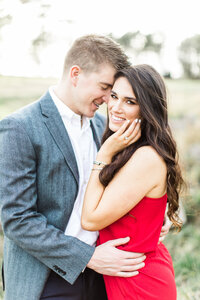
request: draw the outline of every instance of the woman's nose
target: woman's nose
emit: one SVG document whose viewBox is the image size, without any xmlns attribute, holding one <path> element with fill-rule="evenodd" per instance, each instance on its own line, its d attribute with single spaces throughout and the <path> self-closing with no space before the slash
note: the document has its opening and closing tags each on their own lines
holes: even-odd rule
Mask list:
<svg viewBox="0 0 200 300">
<path fill-rule="evenodd" d="M 112 108 L 113 111 L 120 112 L 122 111 L 122 104 L 120 100 L 119 98 L 117 101 L 116 100 Z"/>
</svg>

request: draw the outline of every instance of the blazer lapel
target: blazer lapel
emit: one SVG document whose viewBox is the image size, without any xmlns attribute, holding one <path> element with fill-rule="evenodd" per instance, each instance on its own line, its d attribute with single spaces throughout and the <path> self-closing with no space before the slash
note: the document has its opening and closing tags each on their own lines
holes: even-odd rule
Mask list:
<svg viewBox="0 0 200 300">
<path fill-rule="evenodd" d="M 101 143 L 101 138 L 99 134 L 99 128 L 100 126 L 98 122 L 94 122 L 94 120 L 90 120 L 90 123 L 93 135 L 94 140 L 96 144 L 98 150 L 100 149 Z"/>
<path fill-rule="evenodd" d="M 64 157 L 66 162 L 71 170 L 77 183 L 78 186 L 79 182 L 79 175 L 78 168 L 75 156 L 71 142 L 68 134 L 61 117 L 48 91 L 45 96 L 40 101 L 42 113 L 44 117 L 44 122 L 54 139 L 57 145 L 61 151 Z"/>
</svg>

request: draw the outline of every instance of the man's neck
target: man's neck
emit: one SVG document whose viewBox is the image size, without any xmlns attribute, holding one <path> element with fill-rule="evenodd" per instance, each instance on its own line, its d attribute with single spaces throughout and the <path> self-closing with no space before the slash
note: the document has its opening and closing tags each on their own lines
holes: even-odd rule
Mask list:
<svg viewBox="0 0 200 300">
<path fill-rule="evenodd" d="M 74 111 L 73 107 L 71 107 L 66 99 L 67 99 L 66 94 L 67 93 L 62 92 L 62 88 L 58 87 L 60 86 L 55 86 L 53 89 L 53 91 L 58 99 L 61 101 L 69 108 L 75 113 L 77 114 L 78 113 Z M 83 115 L 80 115 L 81 127 L 82 129 L 83 123 Z"/>
</svg>

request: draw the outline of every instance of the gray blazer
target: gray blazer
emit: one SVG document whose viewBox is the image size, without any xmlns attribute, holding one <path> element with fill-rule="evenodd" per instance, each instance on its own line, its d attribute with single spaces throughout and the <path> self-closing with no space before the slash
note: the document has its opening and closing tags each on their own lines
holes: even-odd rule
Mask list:
<svg viewBox="0 0 200 300">
<path fill-rule="evenodd" d="M 65 236 L 64 232 L 74 205 L 78 190 L 79 175 L 74 153 L 67 131 L 48 91 L 40 100 L 28 106 L 9 116 L 0 122 L 0 192 L 1 220 L 4 233 L 4 264 L 5 300 L 35 300 L 39 299 L 51 269 L 56 272 L 71 284 L 75 281 L 90 259 L 94 251 L 94 247 L 88 245 L 72 236 Z M 94 139 L 98 148 L 105 125 L 105 118 L 96 114 L 91 123 Z"/>
</svg>

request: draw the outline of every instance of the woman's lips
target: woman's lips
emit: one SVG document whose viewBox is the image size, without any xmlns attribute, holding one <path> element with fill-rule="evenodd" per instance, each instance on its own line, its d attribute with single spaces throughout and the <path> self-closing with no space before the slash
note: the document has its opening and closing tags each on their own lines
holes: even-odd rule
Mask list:
<svg viewBox="0 0 200 300">
<path fill-rule="evenodd" d="M 116 116 L 112 114 L 110 114 L 112 122 L 116 123 L 120 123 L 126 121 L 126 119 L 124 118 L 122 118 L 118 116 Z"/>
</svg>

